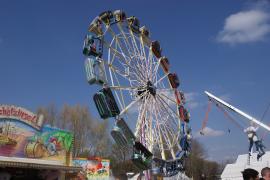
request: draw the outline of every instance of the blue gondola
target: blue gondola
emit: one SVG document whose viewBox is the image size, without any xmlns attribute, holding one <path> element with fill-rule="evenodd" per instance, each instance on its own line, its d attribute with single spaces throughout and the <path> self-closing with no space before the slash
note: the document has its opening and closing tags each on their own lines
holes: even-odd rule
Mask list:
<svg viewBox="0 0 270 180">
<path fill-rule="evenodd" d="M 102 46 L 101 39 L 89 34 L 85 36 L 84 44 L 83 49 L 83 53 L 85 56 L 89 56 L 100 57 L 102 56 Z"/>
</svg>

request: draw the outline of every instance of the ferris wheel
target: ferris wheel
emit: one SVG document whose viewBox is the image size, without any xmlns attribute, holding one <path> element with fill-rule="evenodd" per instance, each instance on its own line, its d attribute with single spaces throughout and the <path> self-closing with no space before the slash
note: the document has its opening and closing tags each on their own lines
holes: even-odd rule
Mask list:
<svg viewBox="0 0 270 180">
<path fill-rule="evenodd" d="M 145 155 L 157 157 L 164 160 L 175 159 L 185 150 L 179 141 L 190 132 L 188 124 L 190 117 L 189 113 L 184 107 L 185 102 L 184 95 L 178 88 L 180 83 L 176 73 L 170 72 L 170 64 L 168 58 L 162 54 L 162 50 L 158 41 L 150 39 L 150 31 L 144 26 L 141 27 L 138 19 L 134 16 L 128 17 L 122 10 L 117 10 L 113 12 L 107 11 L 102 13 L 93 20 L 88 29 L 88 33 L 85 38 L 83 53 L 86 57 L 85 66 L 88 83 L 99 85 L 101 90 L 94 95 L 94 100 L 101 118 L 105 119 L 110 118 L 114 118 L 116 124 L 111 133 L 117 144 L 124 148 L 128 148 L 130 143 L 134 147 L 141 150 L 145 148 Z M 126 123 L 128 120 L 130 127 L 135 126 L 132 132 Z M 133 158 L 136 158 L 134 154 Z"/>
</svg>

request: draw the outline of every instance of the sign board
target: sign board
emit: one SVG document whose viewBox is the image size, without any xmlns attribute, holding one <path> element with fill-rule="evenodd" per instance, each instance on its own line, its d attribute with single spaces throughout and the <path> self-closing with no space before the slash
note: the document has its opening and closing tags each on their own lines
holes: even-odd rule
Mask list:
<svg viewBox="0 0 270 180">
<path fill-rule="evenodd" d="M 69 132 L 56 128 L 46 125 L 42 125 L 42 118 L 40 118 L 35 114 L 25 109 L 20 107 L 4 105 L 0 105 L 0 156 L 13 157 L 28 158 L 32 158 L 46 160 L 52 160 L 61 161 L 64 165 L 66 162 L 66 158 L 67 152 L 71 151 L 72 146 L 73 142 L 73 134 Z"/>
<path fill-rule="evenodd" d="M 43 120 L 42 116 L 39 117 L 35 114 L 21 107 L 18 107 L 10 105 L 0 105 L 0 119 L 6 118 L 11 119 L 16 119 L 26 124 L 31 126 L 36 129 L 40 130 L 41 126 L 42 126 Z"/>
<path fill-rule="evenodd" d="M 77 159 L 73 159 L 73 165 L 75 166 L 79 166 L 83 168 L 83 170 L 81 173 L 83 176 L 89 180 L 99 179 L 101 180 L 105 180 L 109 179 L 109 173 L 110 165 L 110 161 L 105 159 L 97 158 L 79 158 Z"/>
</svg>

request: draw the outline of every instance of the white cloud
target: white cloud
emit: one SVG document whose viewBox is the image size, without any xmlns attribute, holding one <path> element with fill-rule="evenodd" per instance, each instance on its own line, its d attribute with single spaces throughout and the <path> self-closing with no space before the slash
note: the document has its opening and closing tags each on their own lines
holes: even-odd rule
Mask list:
<svg viewBox="0 0 270 180">
<path fill-rule="evenodd" d="M 220 42 L 232 44 L 253 42 L 265 40 L 267 36 L 270 32 L 270 13 L 265 10 L 257 8 L 251 9 L 252 10 L 241 11 L 235 14 L 233 14 L 226 18 L 223 30 L 220 31 L 216 39 Z"/>
<path fill-rule="evenodd" d="M 200 104 L 200 103 L 196 101 L 196 97 L 197 98 L 199 94 L 195 92 L 188 92 L 190 93 L 185 93 L 186 102 L 188 107 L 191 109 L 193 109 L 199 106 Z"/>
<path fill-rule="evenodd" d="M 215 130 L 209 127 L 205 127 L 203 130 L 203 136 L 205 137 L 214 137 L 221 136 L 225 134 L 225 132 L 221 130 Z M 194 137 L 197 138 L 202 136 L 200 133 L 201 132 L 197 132 Z"/>
</svg>

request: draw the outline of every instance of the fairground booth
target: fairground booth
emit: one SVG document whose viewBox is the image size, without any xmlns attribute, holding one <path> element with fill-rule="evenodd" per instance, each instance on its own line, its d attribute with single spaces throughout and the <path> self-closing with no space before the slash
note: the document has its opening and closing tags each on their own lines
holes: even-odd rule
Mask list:
<svg viewBox="0 0 270 180">
<path fill-rule="evenodd" d="M 6 105 L 0 105 L 0 178 L 11 179 L 77 179 L 76 177 L 78 173 L 82 168 L 78 166 L 72 166 L 73 133 L 46 125 L 43 125 L 43 120 L 42 115 L 35 114 L 21 107 Z"/>
</svg>

